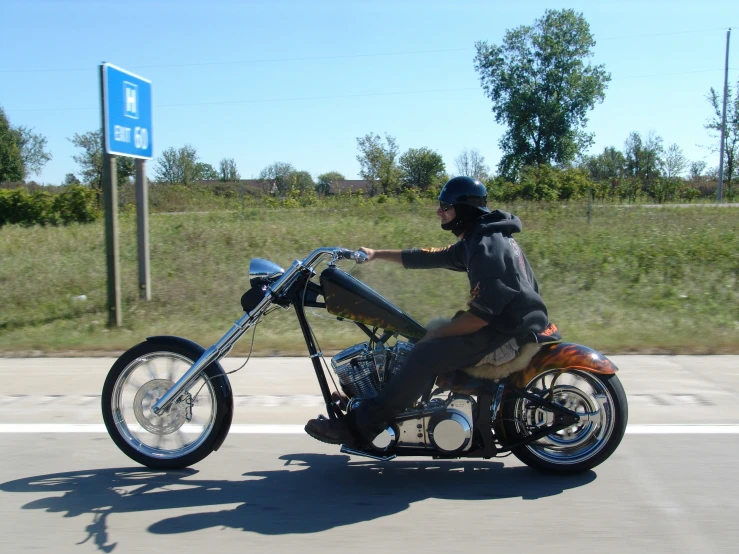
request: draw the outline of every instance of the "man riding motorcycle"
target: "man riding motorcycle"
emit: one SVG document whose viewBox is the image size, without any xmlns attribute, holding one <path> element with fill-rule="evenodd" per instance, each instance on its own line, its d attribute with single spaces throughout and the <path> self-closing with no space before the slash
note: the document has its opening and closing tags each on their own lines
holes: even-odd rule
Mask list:
<svg viewBox="0 0 739 554">
<path fill-rule="evenodd" d="M 366 444 L 385 429 L 390 421 L 420 397 L 438 375 L 472 366 L 489 354 L 504 346 L 516 348 L 546 331 L 549 340 L 559 338 L 555 327 L 549 325 L 547 310 L 533 272 L 523 252 L 511 235 L 522 230 L 520 218 L 500 210 L 491 211 L 486 207 L 487 191 L 483 183 L 470 177 L 455 177 L 447 182 L 441 190 L 437 212 L 443 229 L 451 231 L 460 240 L 445 248 L 397 250 L 378 250 L 359 248 L 371 259 L 382 259 L 399 263 L 409 269 L 442 268 L 467 272 L 470 283 L 468 310 L 460 313 L 448 323 L 428 332 L 413 348 L 401 370 L 376 398 L 363 401 L 342 419 L 312 419 L 305 426 L 306 433 L 319 440 L 333 444 Z"/>
</svg>

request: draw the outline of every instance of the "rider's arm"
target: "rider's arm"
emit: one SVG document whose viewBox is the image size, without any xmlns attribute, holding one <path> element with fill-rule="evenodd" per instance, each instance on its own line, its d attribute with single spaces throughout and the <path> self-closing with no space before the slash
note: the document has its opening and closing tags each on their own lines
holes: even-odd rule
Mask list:
<svg viewBox="0 0 739 554">
<path fill-rule="evenodd" d="M 402 263 L 402 250 L 380 250 L 370 249 L 362 246 L 359 250 L 365 253 L 368 257 L 368 262 L 376 259 L 380 259 L 397 263 Z"/>
<path fill-rule="evenodd" d="M 403 250 L 401 254 L 403 264 L 405 268 L 412 269 L 425 269 L 438 268 L 449 269 L 459 271 L 466 271 L 465 259 L 465 248 L 461 241 L 458 242 L 444 248 L 418 248 Z"/>
<path fill-rule="evenodd" d="M 468 311 L 455 318 L 448 323 L 432 331 L 430 331 L 423 337 L 423 341 L 442 337 L 466 335 L 474 333 L 486 326 L 488 322 Z"/>
</svg>

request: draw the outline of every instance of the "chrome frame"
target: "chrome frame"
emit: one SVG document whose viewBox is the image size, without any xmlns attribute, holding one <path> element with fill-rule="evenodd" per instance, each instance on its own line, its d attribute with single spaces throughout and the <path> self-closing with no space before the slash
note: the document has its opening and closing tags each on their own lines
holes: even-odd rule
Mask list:
<svg viewBox="0 0 739 554">
<path fill-rule="evenodd" d="M 251 312 L 245 313 L 234 325 L 218 342 L 206 350 L 187 372 L 152 406 L 152 411 L 158 415 L 170 408 L 173 402 L 191 387 L 207 366 L 224 358 L 239 339 L 252 327 L 257 323 L 259 319 L 271 305 L 275 296 L 291 285 L 302 271 L 312 271 L 321 259 L 328 257 L 335 261 L 341 258 L 352 259 L 359 264 L 368 260 L 366 254 L 336 247 L 321 247 L 312 252 L 302 261 L 296 260 L 272 286 L 268 287 L 264 297 Z"/>
</svg>

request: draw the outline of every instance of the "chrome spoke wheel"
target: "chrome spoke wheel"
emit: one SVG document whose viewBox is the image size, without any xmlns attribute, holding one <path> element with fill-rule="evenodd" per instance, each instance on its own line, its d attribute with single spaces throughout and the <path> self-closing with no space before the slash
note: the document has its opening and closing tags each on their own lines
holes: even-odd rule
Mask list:
<svg viewBox="0 0 739 554">
<path fill-rule="evenodd" d="M 193 385 L 190 390 L 174 402 L 167 411 L 158 416 L 150 409 L 192 365 L 193 361 L 182 355 L 172 352 L 161 351 L 145 354 L 133 360 L 120 373 L 113 386 L 110 402 L 110 407 L 115 427 L 123 440 L 141 454 L 158 459 L 172 459 L 186 456 L 196 450 L 210 435 L 216 422 L 217 402 L 213 384 L 203 374 Z"/>
<path fill-rule="evenodd" d="M 525 387 L 528 392 L 546 399 L 552 398 L 553 403 L 576 413 L 580 416 L 580 421 L 570 426 L 550 434 L 543 438 L 524 446 L 532 455 L 550 464 L 563 465 L 580 464 L 598 455 L 607 445 L 615 427 L 615 416 L 613 396 L 603 382 L 597 375 L 582 370 L 573 370 L 562 373 L 558 370 L 552 370 L 540 374 Z M 519 396 L 515 402 L 513 411 L 515 428 L 518 435 L 523 438 L 552 425 L 555 419 L 554 412 Z"/>
</svg>

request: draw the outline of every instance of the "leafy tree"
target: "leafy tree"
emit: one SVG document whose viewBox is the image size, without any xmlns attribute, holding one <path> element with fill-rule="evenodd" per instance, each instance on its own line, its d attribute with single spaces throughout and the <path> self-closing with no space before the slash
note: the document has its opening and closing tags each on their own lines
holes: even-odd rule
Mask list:
<svg viewBox="0 0 739 554">
<path fill-rule="evenodd" d="M 219 164 L 219 179 L 224 182 L 240 181 L 240 176 L 234 158 L 222 158 Z"/>
<path fill-rule="evenodd" d="M 378 185 L 384 195 L 399 190 L 400 184 L 401 171 L 396 162 L 399 150 L 394 137 L 386 133 L 384 144 L 381 137 L 376 134 L 370 133 L 362 137 L 357 138 L 359 153 L 357 159 L 360 164 L 360 174 L 362 178 L 371 182 L 368 192 L 373 197 L 378 191 Z"/>
<path fill-rule="evenodd" d="M 725 137 L 723 157 L 724 161 L 724 171 L 723 176 L 727 195 L 732 195 L 732 183 L 739 174 L 739 82 L 737 82 L 736 96 L 732 97 L 732 86 L 727 87 L 727 104 Z M 711 147 L 711 152 L 718 152 L 720 148 L 720 137 L 722 125 L 723 98 L 715 89 L 711 88 L 707 97 L 708 101 L 711 106 L 713 113 L 705 126 L 715 140 L 715 145 Z"/>
<path fill-rule="evenodd" d="M 172 147 L 165 149 L 157 160 L 157 166 L 154 171 L 155 180 L 166 183 L 173 184 L 181 184 L 187 186 L 191 185 L 195 181 L 201 178 L 200 176 L 205 164 L 199 164 L 197 152 L 193 146 L 186 145 L 178 149 Z M 212 166 L 208 166 L 213 170 Z"/>
<path fill-rule="evenodd" d="M 292 174 L 292 189 L 302 194 L 311 191 L 315 191 L 315 183 L 310 173 L 306 171 L 297 171 Z"/>
<path fill-rule="evenodd" d="M 626 160 L 622 152 L 613 147 L 606 147 L 602 153 L 596 156 L 589 156 L 584 159 L 583 166 L 589 173 L 591 179 L 595 181 L 615 183 L 624 176 L 625 170 Z"/>
<path fill-rule="evenodd" d="M 68 186 L 72 185 L 81 184 L 78 178 L 72 173 L 67 173 L 64 179 L 63 184 L 63 185 Z"/>
<path fill-rule="evenodd" d="M 456 167 L 459 175 L 472 177 L 483 181 L 489 179 L 489 169 L 485 164 L 485 159 L 479 151 L 475 149 L 469 150 L 464 149 L 455 160 Z"/>
<path fill-rule="evenodd" d="M 689 162 L 678 145 L 674 143 L 665 150 L 664 155 L 661 161 L 661 168 L 667 178 L 671 178 L 680 176 L 684 172 L 687 167 Z"/>
<path fill-rule="evenodd" d="M 547 10 L 542 18 L 535 21 L 533 26 L 522 26 L 506 32 L 502 46 L 490 45 L 483 41 L 476 43 L 475 67 L 486 95 L 492 100 L 496 122 L 505 124 L 508 128 L 500 142 L 503 155 L 499 164 L 499 171 L 505 176 L 515 178 L 522 166 L 550 163 L 566 164 L 592 143 L 592 136 L 583 130 L 587 122 L 586 114 L 596 103 L 604 100 L 606 87 L 611 78 L 602 65 L 594 66 L 584 63 L 591 55 L 595 43 L 584 15 L 568 10 Z"/>
<path fill-rule="evenodd" d="M 52 155 L 46 150 L 47 140 L 44 135 L 34 133 L 32 129 L 25 126 L 18 126 L 13 129 L 21 156 L 24 170 L 23 179 L 30 175 L 38 174 L 46 163 L 52 159 Z"/>
<path fill-rule="evenodd" d="M 419 189 L 423 191 L 427 190 L 438 181 L 440 175 L 443 175 L 445 171 L 445 165 L 441 155 L 434 151 L 424 147 L 417 149 L 412 148 L 408 150 L 400 157 L 399 166 L 402 172 L 402 178 L 406 187 Z"/>
<path fill-rule="evenodd" d="M 691 162 L 689 168 L 689 180 L 694 183 L 700 181 L 703 176 L 706 169 L 707 163 L 704 161 L 700 160 Z"/>
<path fill-rule="evenodd" d="M 651 194 L 651 190 L 656 180 L 660 175 L 660 168 L 664 151 L 662 144 L 662 138 L 658 136 L 653 132 L 650 132 L 644 141 L 638 132 L 631 132 L 624 145 L 624 152 L 626 160 L 626 170 L 627 174 L 641 182 L 644 190 L 647 194 Z"/>
<path fill-rule="evenodd" d="M 325 173 L 318 176 L 318 182 L 316 186 L 316 191 L 320 194 L 325 195 L 329 194 L 332 182 L 345 179 L 344 175 L 338 172 L 334 171 L 329 172 Z"/>
<path fill-rule="evenodd" d="M 82 182 L 94 189 L 102 190 L 103 157 L 102 130 L 88 132 L 81 135 L 77 133 L 69 140 L 77 147 L 82 149 L 81 153 L 73 156 L 73 160 L 78 163 L 81 169 L 80 173 Z M 116 156 L 116 165 L 117 181 L 119 185 L 128 181 L 135 173 L 135 164 L 133 158 L 122 156 Z"/>
<path fill-rule="evenodd" d="M 194 172 L 195 170 L 195 180 L 215 180 L 219 179 L 219 174 L 211 164 L 200 162 L 195 164 Z"/>
<path fill-rule="evenodd" d="M 0 108 L 0 183 L 7 181 L 20 181 L 23 177 L 23 163 L 20 151 L 15 134 L 11 128 L 8 120 L 2 108 Z"/>
<path fill-rule="evenodd" d="M 264 168 L 259 175 L 259 179 L 274 182 L 278 193 L 281 197 L 287 195 L 291 188 L 290 176 L 296 172 L 295 168 L 292 164 L 285 162 L 274 162 L 274 163 Z"/>
</svg>

